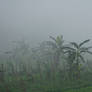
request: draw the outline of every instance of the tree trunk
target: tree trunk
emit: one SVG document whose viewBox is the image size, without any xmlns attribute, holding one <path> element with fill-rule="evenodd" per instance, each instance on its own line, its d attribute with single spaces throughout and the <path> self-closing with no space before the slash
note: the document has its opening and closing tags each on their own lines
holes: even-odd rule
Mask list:
<svg viewBox="0 0 92 92">
<path fill-rule="evenodd" d="M 0 81 L 3 82 L 4 80 L 4 68 L 2 63 L 0 70 Z"/>
<path fill-rule="evenodd" d="M 76 73 L 77 71 L 76 78 L 77 80 L 80 79 L 80 73 L 79 64 L 79 60 L 77 58 L 76 69 Z"/>
</svg>

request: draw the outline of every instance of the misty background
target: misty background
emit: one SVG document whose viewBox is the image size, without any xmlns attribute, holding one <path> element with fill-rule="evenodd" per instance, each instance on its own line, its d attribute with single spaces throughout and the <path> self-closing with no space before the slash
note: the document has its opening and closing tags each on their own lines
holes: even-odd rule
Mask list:
<svg viewBox="0 0 92 92">
<path fill-rule="evenodd" d="M 87 39 L 92 39 L 92 1 L 90 0 L 0 0 L 0 51 L 2 50 L 6 50 L 12 47 L 12 41 L 16 41 L 24 39 L 29 42 L 31 46 L 35 46 L 42 41 L 47 40 L 48 40 L 50 35 L 52 36 L 63 35 L 65 40 L 68 41 L 79 41 Z M 92 41 L 91 42 L 92 44 Z"/>
</svg>

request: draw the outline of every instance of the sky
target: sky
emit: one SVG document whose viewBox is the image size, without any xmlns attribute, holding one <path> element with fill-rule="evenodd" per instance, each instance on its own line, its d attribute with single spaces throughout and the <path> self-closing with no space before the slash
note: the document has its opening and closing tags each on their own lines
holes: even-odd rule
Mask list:
<svg viewBox="0 0 92 92">
<path fill-rule="evenodd" d="M 68 41 L 81 41 L 87 39 L 92 39 L 92 0 L 0 0 L 0 50 L 6 50 L 12 47 L 12 41 L 16 41 L 24 39 L 28 41 L 29 42 L 31 46 L 35 46 L 42 41 L 50 39 L 49 38 L 49 36 L 52 36 L 56 37 L 58 35 L 63 35 L 65 40 Z"/>
</svg>

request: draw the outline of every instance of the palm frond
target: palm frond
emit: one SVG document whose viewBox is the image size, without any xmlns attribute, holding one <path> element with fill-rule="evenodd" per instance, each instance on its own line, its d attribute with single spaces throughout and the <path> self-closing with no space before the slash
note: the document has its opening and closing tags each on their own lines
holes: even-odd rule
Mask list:
<svg viewBox="0 0 92 92">
<path fill-rule="evenodd" d="M 92 47 L 84 47 L 80 48 L 80 51 L 86 51 L 91 49 Z"/>
<path fill-rule="evenodd" d="M 69 47 L 65 47 L 67 46 L 63 47 L 62 48 L 62 49 L 69 50 L 75 51 L 76 49 Z"/>
<path fill-rule="evenodd" d="M 69 49 L 68 51 L 64 51 L 64 54 L 69 53 L 70 53 Z"/>
<path fill-rule="evenodd" d="M 88 47 L 85 48 L 89 50 L 90 49 L 92 49 L 92 46 Z"/>
<path fill-rule="evenodd" d="M 88 53 L 92 55 L 92 52 L 90 51 L 85 51 Z"/>
<path fill-rule="evenodd" d="M 79 44 L 79 48 L 80 47 L 86 43 L 90 41 L 90 39 L 86 40 Z"/>
<path fill-rule="evenodd" d="M 88 50 L 82 50 L 81 49 L 80 54 L 83 53 L 87 53 L 92 54 L 92 52 Z"/>
<path fill-rule="evenodd" d="M 54 41 L 56 42 L 56 39 L 54 37 L 50 36 L 48 37 L 50 38 Z"/>
<path fill-rule="evenodd" d="M 87 51 L 89 49 L 85 47 L 83 47 L 79 49 L 81 50 L 79 51 Z"/>
<path fill-rule="evenodd" d="M 79 48 L 78 44 L 74 42 L 70 42 L 70 44 L 74 46 L 74 47 L 78 49 Z"/>
<path fill-rule="evenodd" d="M 85 60 L 83 56 L 81 55 L 79 55 L 79 56 L 83 63 L 85 63 Z"/>
</svg>

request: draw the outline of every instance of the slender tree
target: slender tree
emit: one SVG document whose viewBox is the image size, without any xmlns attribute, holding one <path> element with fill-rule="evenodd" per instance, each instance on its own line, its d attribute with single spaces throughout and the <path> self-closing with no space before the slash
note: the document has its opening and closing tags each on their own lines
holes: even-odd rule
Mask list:
<svg viewBox="0 0 92 92">
<path fill-rule="evenodd" d="M 46 44 L 50 46 L 52 48 L 53 52 L 54 59 L 53 57 L 54 61 L 54 68 L 57 69 L 58 68 L 60 56 L 63 51 L 64 43 L 63 36 L 58 36 L 55 38 L 51 36 L 50 35 L 51 41 L 46 41 Z"/>
</svg>

